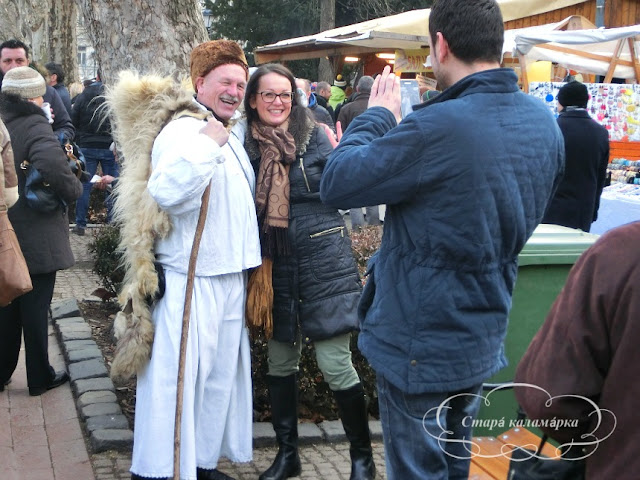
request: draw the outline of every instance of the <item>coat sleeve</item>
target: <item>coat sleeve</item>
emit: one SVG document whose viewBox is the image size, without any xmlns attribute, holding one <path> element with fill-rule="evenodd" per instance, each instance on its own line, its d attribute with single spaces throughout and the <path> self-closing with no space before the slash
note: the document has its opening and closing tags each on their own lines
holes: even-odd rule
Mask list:
<svg viewBox="0 0 640 480">
<path fill-rule="evenodd" d="M 602 140 L 602 154 L 601 156 L 597 174 L 597 180 L 593 221 L 595 222 L 597 219 L 600 202 L 600 198 L 605 184 L 610 152 L 610 148 L 608 131 L 605 130 Z"/>
<path fill-rule="evenodd" d="M 343 209 L 382 204 L 395 204 L 412 197 L 417 188 L 423 161 L 420 146 L 423 142 L 423 131 L 411 115 L 396 128 L 396 120 L 390 111 L 381 107 L 374 107 L 368 109 L 352 121 L 349 131 L 345 134 L 329 159 L 322 177 L 320 189 L 322 202 Z"/>
<path fill-rule="evenodd" d="M 65 202 L 70 203 L 79 198 L 82 193 L 82 182 L 71 172 L 66 155 L 58 140 L 52 131 L 50 126 L 44 116 L 32 115 L 33 122 L 30 131 L 27 136 L 26 155 L 30 162 L 42 175 L 46 182 L 50 184 L 53 189 Z"/>
<path fill-rule="evenodd" d="M 580 439 L 581 434 L 588 432 L 593 418 L 594 407 L 587 399 L 597 403 L 601 395 L 612 354 L 609 342 L 610 313 L 618 295 L 611 281 L 611 261 L 607 257 L 607 246 L 601 242 L 583 254 L 571 271 L 567 281 L 541 328 L 532 341 L 516 370 L 515 382 L 529 384 L 515 388 L 516 398 L 529 419 L 550 421 L 555 418 L 572 421 L 572 425 L 561 428 L 541 427 L 550 437 L 562 442 Z"/>
<path fill-rule="evenodd" d="M 213 179 L 218 165 L 226 160 L 222 149 L 218 144 L 206 135 L 199 133 L 199 125 L 194 126 L 194 122 L 205 124 L 193 118 L 183 118 L 172 122 L 163 129 L 154 142 L 152 157 L 153 169 L 147 185 L 150 194 L 162 209 L 173 215 L 180 215 L 200 209 L 202 195 L 206 187 Z"/>
<path fill-rule="evenodd" d="M 62 134 L 67 139 L 72 141 L 75 137 L 75 128 L 65 106 L 60 97 L 53 87 L 48 86 L 45 96 L 45 101 L 48 101 L 53 109 L 54 116 L 54 121 L 52 125 L 54 133 L 58 137 Z"/>
<path fill-rule="evenodd" d="M 14 205 L 18 199 L 18 185 L 12 149 L 9 134 L 4 124 L 0 119 L 0 153 L 2 160 L 3 167 L 0 173 L 4 176 L 0 181 L 0 199 L 4 199 L 4 202 L 8 208 Z"/>
</svg>

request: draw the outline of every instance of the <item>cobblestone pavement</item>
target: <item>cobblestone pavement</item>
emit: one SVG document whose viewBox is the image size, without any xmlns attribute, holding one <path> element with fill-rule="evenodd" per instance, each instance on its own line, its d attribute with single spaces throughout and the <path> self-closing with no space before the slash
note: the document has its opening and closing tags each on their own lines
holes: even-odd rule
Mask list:
<svg viewBox="0 0 640 480">
<path fill-rule="evenodd" d="M 70 233 L 71 244 L 76 260 L 76 265 L 69 270 L 58 272 L 54 294 L 54 301 L 74 297 L 79 301 L 86 300 L 99 300 L 90 294 L 100 286 L 99 278 L 91 270 L 93 263 L 88 247 L 98 228 L 86 228 L 86 235 L 81 237 Z M 338 480 L 348 479 L 350 472 L 349 447 L 348 443 L 335 443 L 322 442 L 315 444 L 301 446 L 300 451 L 302 463 L 302 472 L 298 479 Z M 110 451 L 104 453 L 89 455 L 95 474 L 95 480 L 130 480 L 131 453 Z M 271 463 L 277 452 L 275 447 L 254 449 L 254 460 L 246 464 L 234 464 L 226 460 L 220 462 L 219 469 L 239 480 L 255 480 Z M 374 457 L 378 472 L 377 478 L 385 480 L 383 446 L 381 442 L 374 442 Z M 80 478 L 62 480 L 86 480 Z"/>
</svg>

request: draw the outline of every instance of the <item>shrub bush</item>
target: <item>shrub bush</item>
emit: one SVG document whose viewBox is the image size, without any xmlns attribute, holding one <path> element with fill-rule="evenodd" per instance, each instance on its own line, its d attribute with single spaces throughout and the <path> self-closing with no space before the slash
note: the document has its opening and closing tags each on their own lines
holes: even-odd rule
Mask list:
<svg viewBox="0 0 640 480">
<path fill-rule="evenodd" d="M 114 225 L 105 225 L 99 229 L 94 238 L 89 244 L 89 251 L 94 254 L 94 263 L 93 272 L 97 274 L 101 280 L 103 287 L 115 296 L 119 292 L 124 276 L 124 270 L 121 265 L 122 256 L 118 248 L 120 237 L 120 231 L 118 227 Z"/>
<path fill-rule="evenodd" d="M 333 420 L 338 418 L 337 409 L 333 396 L 316 363 L 313 345 L 303 345 L 299 377 L 299 395 L 300 417 L 316 423 L 325 420 Z M 95 265 L 94 272 L 101 278 L 103 286 L 111 292 L 116 293 L 119 289 L 124 273 L 120 265 L 121 254 L 117 250 L 119 239 L 119 230 L 116 226 L 106 225 L 99 230 L 89 248 L 94 254 Z M 252 356 L 252 372 L 254 396 L 254 421 L 270 420 L 270 404 L 266 378 L 268 369 L 267 360 L 267 342 L 262 338 L 252 338 L 251 342 Z M 361 276 L 364 274 L 368 260 L 378 248 L 381 240 L 382 232 L 381 227 L 365 227 L 352 233 L 352 243 L 353 251 Z M 357 333 L 353 333 L 351 341 L 352 360 L 370 400 L 369 411 L 373 416 L 378 417 L 378 408 L 375 373 L 357 348 Z"/>
</svg>

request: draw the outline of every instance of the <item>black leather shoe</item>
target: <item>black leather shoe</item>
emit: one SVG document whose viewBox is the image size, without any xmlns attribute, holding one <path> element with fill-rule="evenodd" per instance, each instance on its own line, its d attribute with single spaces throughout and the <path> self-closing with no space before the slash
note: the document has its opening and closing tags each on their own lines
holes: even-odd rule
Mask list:
<svg viewBox="0 0 640 480">
<path fill-rule="evenodd" d="M 66 371 L 62 371 L 56 373 L 54 378 L 48 386 L 44 387 L 30 387 L 29 392 L 30 396 L 37 396 L 41 395 L 47 391 L 57 387 L 69 381 L 69 376 Z"/>
<path fill-rule="evenodd" d="M 197 480 L 235 480 L 234 478 L 227 475 L 217 469 L 207 469 L 197 468 Z"/>
<path fill-rule="evenodd" d="M 11 382 L 11 378 L 6 381 L 1 383 L 0 384 L 0 392 L 3 392 L 5 390 L 5 386 L 9 385 Z"/>
</svg>

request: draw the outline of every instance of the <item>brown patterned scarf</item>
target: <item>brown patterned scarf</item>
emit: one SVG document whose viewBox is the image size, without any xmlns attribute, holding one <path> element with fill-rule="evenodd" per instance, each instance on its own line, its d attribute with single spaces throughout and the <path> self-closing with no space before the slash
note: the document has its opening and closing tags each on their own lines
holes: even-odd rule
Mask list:
<svg viewBox="0 0 640 480">
<path fill-rule="evenodd" d="M 296 147 L 294 138 L 290 133 L 282 128 L 276 128 L 265 125 L 259 121 L 251 123 L 251 135 L 258 143 L 261 156 L 257 178 L 256 193 L 256 206 L 260 230 L 260 239 L 263 257 L 273 258 L 276 253 L 285 255 L 289 253 L 287 234 L 289 223 L 289 198 L 290 192 L 289 173 L 290 165 L 295 161 Z"/>
</svg>

